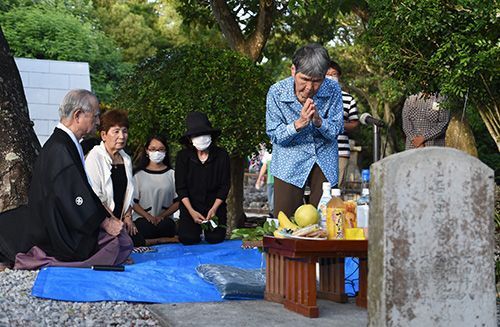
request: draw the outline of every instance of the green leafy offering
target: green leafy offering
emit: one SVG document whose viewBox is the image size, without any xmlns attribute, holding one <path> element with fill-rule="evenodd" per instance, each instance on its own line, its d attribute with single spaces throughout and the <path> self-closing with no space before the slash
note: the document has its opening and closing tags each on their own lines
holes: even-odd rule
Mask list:
<svg viewBox="0 0 500 327">
<path fill-rule="evenodd" d="M 272 236 L 274 232 L 278 227 L 274 221 L 270 222 L 266 221 L 262 227 L 260 226 L 253 228 L 244 228 L 236 229 L 232 231 L 231 239 L 241 239 L 244 241 L 259 241 L 263 239 L 263 237 L 267 235 Z"/>
<path fill-rule="evenodd" d="M 223 228 L 227 228 L 227 226 L 223 225 L 219 225 L 218 218 L 219 217 L 215 216 L 213 217 L 212 217 L 211 221 L 213 221 L 217 226 L 214 228 L 211 222 L 209 221 L 200 225 L 203 231 L 212 231 L 217 227 Z"/>
</svg>

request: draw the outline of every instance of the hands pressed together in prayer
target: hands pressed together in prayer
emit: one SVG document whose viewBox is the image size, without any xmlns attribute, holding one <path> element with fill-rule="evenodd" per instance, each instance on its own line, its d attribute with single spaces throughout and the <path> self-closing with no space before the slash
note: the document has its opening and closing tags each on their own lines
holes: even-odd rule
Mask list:
<svg viewBox="0 0 500 327">
<path fill-rule="evenodd" d="M 322 120 L 318 113 L 316 106 L 311 98 L 307 98 L 301 110 L 300 117 L 294 123 L 295 129 L 300 130 L 308 125 L 312 121 L 313 125 L 318 128 L 322 125 Z"/>
</svg>

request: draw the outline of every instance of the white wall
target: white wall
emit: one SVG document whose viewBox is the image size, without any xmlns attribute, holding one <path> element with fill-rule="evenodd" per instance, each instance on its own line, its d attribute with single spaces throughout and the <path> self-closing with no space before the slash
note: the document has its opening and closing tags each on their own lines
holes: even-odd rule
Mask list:
<svg viewBox="0 0 500 327">
<path fill-rule="evenodd" d="M 58 108 L 60 103 L 67 92 L 72 89 L 84 89 L 91 90 L 89 70 L 88 63 L 82 62 L 76 62 L 15 58 L 16 63 L 20 73 L 29 110 L 31 120 L 34 122 L 34 129 L 42 146 L 48 138 L 59 121 Z"/>
</svg>

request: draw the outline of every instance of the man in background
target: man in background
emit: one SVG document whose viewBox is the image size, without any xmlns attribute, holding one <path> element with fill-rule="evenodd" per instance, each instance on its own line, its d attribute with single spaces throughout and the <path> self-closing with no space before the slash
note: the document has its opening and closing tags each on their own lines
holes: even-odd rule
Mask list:
<svg viewBox="0 0 500 327">
<path fill-rule="evenodd" d="M 402 114 L 403 124 L 403 129 L 406 136 L 406 141 L 405 145 L 407 149 L 419 148 L 427 146 L 445 146 L 445 138 L 446 132 L 450 119 L 450 111 L 441 108 L 440 103 L 445 99 L 437 94 L 427 94 L 421 93 L 408 97 L 405 101 Z"/>
<path fill-rule="evenodd" d="M 338 186 L 343 187 L 344 182 L 346 179 L 347 169 L 349 161 L 350 155 L 349 134 L 354 132 L 359 124 L 358 111 L 355 99 L 348 93 L 342 90 L 343 114 L 344 128 L 344 132 L 340 134 L 337 139 L 338 143 L 339 171 Z M 329 64 L 329 68 L 326 74 L 326 78 L 339 82 L 342 72 L 340 66 L 335 61 L 331 60 Z"/>
</svg>

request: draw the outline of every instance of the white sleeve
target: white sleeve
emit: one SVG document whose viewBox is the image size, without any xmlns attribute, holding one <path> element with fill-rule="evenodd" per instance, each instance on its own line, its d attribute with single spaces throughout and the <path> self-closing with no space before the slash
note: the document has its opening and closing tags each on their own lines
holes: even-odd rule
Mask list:
<svg viewBox="0 0 500 327">
<path fill-rule="evenodd" d="M 141 197 L 140 190 L 140 172 L 137 172 L 134 176 L 133 178 L 134 182 L 133 202 L 133 204 L 136 203 L 138 203 Z"/>
<path fill-rule="evenodd" d="M 96 151 L 91 150 L 88 154 L 85 160 L 85 168 L 88 176 L 91 182 L 92 189 L 103 203 L 106 203 L 106 197 L 104 193 L 103 180 L 104 175 L 102 169 L 103 169 L 103 165 L 99 163 L 99 158 Z"/>
</svg>

